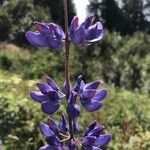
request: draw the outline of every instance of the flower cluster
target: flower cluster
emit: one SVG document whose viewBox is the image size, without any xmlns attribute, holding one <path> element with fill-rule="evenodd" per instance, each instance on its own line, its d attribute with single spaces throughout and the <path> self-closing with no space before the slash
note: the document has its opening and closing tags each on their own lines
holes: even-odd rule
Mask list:
<svg viewBox="0 0 150 150">
<path fill-rule="evenodd" d="M 80 115 L 80 106 L 82 106 L 85 110 L 89 112 L 93 112 L 99 110 L 102 106 L 102 100 L 107 96 L 107 90 L 102 88 L 100 89 L 98 88 L 102 81 L 99 80 L 87 83 L 83 80 L 83 76 L 79 75 L 73 86 L 67 77 L 65 82 L 64 82 L 61 90 L 53 79 L 46 77 L 47 83 L 37 83 L 38 91 L 31 91 L 30 95 L 33 100 L 41 104 L 41 109 L 45 114 L 49 115 L 47 122 L 41 122 L 39 126 L 40 130 L 44 137 L 47 144 L 43 146 L 38 150 L 76 150 L 80 146 L 82 150 L 101 150 L 111 139 L 111 135 L 104 132 L 104 126 L 97 124 L 95 121 L 89 125 L 83 134 L 83 137 L 78 139 L 75 135 L 79 133 L 79 129 L 78 118 Z M 88 17 L 80 26 L 78 23 L 78 18 L 79 17 L 75 16 L 72 21 L 70 26 L 68 30 L 68 38 L 66 42 L 66 37 L 61 27 L 53 23 L 46 23 L 34 22 L 35 26 L 36 24 L 37 31 L 34 32 L 30 31 L 26 32 L 26 39 L 34 46 L 42 48 L 48 48 L 53 50 L 57 50 L 61 48 L 63 44 L 69 41 L 75 44 L 89 44 L 96 41 L 100 40 L 103 36 L 103 27 L 100 21 L 93 24 L 93 16 Z M 63 99 L 66 99 L 66 109 L 63 113 L 59 122 L 55 122 L 52 118 L 52 116 L 58 109 Z M 70 85 L 68 88 L 68 84 Z"/>
<path fill-rule="evenodd" d="M 80 112 L 80 106 L 76 103 L 77 99 L 78 98 L 79 98 L 82 105 L 87 111 L 92 112 L 93 112 L 100 109 L 102 106 L 102 101 L 105 97 L 107 94 L 107 90 L 105 89 L 99 89 L 97 90 L 98 87 L 101 82 L 100 80 L 94 81 L 95 82 L 86 83 L 82 80 L 82 76 L 80 75 L 77 79 L 74 87 L 70 89 L 70 92 L 69 97 L 67 101 L 67 112 L 72 119 L 73 119 L 79 116 Z M 62 93 L 59 89 L 55 81 L 52 79 L 48 77 L 46 77 L 47 83 L 37 83 L 37 87 L 38 87 L 40 91 L 31 91 L 30 94 L 31 98 L 35 101 L 39 102 L 41 104 L 41 108 L 44 113 L 52 115 L 58 109 L 60 105 L 60 101 L 64 96 L 65 98 L 66 90 L 65 82 L 62 88 Z"/>
<path fill-rule="evenodd" d="M 65 39 L 65 35 L 61 27 L 53 23 L 48 23 L 42 22 L 42 23 L 35 21 L 34 23 L 36 26 L 36 30 L 35 32 L 29 31 L 25 34 L 27 40 L 34 46 L 42 48 L 48 48 L 52 50 L 55 50 L 60 49 L 60 48 L 63 44 Z M 76 44 L 87 44 L 100 40 L 103 36 L 103 27 L 102 23 L 98 21 L 93 25 L 92 26 L 93 20 L 93 16 L 88 17 L 80 26 L 78 23 L 78 18 L 76 15 L 73 19 L 69 28 L 68 35 L 69 33 L 69 40 Z"/>
<path fill-rule="evenodd" d="M 40 126 L 40 129 L 47 143 L 47 144 L 43 146 L 38 150 L 74 150 L 76 149 L 76 145 L 78 144 L 82 145 L 82 149 L 85 150 L 99 150 L 111 140 L 111 135 L 103 132 L 104 126 L 96 124 L 96 121 L 90 124 L 84 133 L 80 143 L 78 142 L 80 141 L 75 141 L 72 139 L 68 145 L 68 146 L 65 145 L 61 142 L 69 139 L 69 137 L 67 123 L 65 118 L 63 114 L 58 124 L 52 119 L 50 118 L 48 118 L 47 123 L 45 123 L 41 122 L 39 126 Z"/>
<path fill-rule="evenodd" d="M 93 112 L 100 109 L 102 106 L 102 101 L 105 97 L 107 94 L 107 90 L 105 89 L 97 89 L 101 82 L 100 80 L 94 81 L 95 82 L 86 83 L 83 81 L 83 77 L 80 75 L 77 79 L 73 88 L 70 88 L 70 93 L 67 102 L 67 106 L 66 111 L 68 115 L 72 120 L 73 130 L 74 134 L 77 134 L 79 131 L 79 125 L 77 121 L 77 117 L 79 117 L 80 113 L 80 107 L 77 101 L 79 99 L 83 108 L 90 112 Z M 65 81 L 62 88 L 62 93 L 53 79 L 46 77 L 47 83 L 37 83 L 37 87 L 38 87 L 40 91 L 32 91 L 30 92 L 31 98 L 35 101 L 39 102 L 41 104 L 41 108 L 44 113 L 52 115 L 52 114 L 58 110 L 60 104 L 60 100 L 65 97 L 66 91 L 66 86 Z M 60 133 L 70 134 L 68 132 L 68 126 L 65 118 L 63 114 L 58 126 L 51 118 L 48 119 L 48 123 L 47 124 L 43 123 L 40 124 L 40 129 L 44 136 L 46 141 L 47 141 L 47 145 L 46 145 L 39 150 L 48 150 L 49 148 L 50 147 L 57 150 L 58 149 L 62 149 L 62 145 L 59 134 Z M 106 134 L 103 133 L 103 131 L 104 127 L 100 125 L 96 125 L 96 122 L 93 122 L 87 129 L 84 134 L 83 139 L 81 142 L 82 147 L 83 147 L 87 150 L 91 148 L 91 150 L 93 149 L 94 150 L 97 146 L 97 149 L 106 144 L 110 141 L 111 137 L 110 135 Z M 72 139 L 75 145 L 76 141 L 73 139 Z M 88 149 L 86 148 L 89 147 Z"/>
</svg>

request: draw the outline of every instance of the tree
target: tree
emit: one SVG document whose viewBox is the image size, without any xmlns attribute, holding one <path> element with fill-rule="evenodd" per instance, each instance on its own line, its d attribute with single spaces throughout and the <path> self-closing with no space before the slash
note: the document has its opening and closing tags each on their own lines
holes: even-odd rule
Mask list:
<svg viewBox="0 0 150 150">
<path fill-rule="evenodd" d="M 118 3 L 114 0 L 93 0 L 95 1 L 90 1 L 90 6 L 89 4 L 88 9 L 89 11 L 94 13 L 96 17 L 97 21 L 98 19 L 103 21 L 104 25 L 108 30 L 112 32 L 113 30 L 120 31 L 123 23 L 123 18 L 121 10 L 118 5 Z"/>
<path fill-rule="evenodd" d="M 88 7 L 88 11 L 93 13 L 96 14 L 96 19 L 100 19 L 104 22 L 104 26 L 110 31 L 112 32 L 114 30 L 121 33 L 123 35 L 132 34 L 137 31 L 141 31 L 150 32 L 150 23 L 148 20 L 149 13 L 148 9 L 150 8 L 150 1 L 148 0 L 144 2 L 140 0 L 122 0 L 122 6 L 119 7 L 119 5 L 118 1 L 114 0 L 91 0 L 90 3 L 90 5 Z"/>
</svg>

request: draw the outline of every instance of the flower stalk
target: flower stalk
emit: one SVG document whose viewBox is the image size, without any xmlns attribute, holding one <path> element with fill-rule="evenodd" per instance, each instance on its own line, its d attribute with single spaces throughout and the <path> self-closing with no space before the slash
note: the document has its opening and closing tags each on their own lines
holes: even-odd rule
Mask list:
<svg viewBox="0 0 150 150">
<path fill-rule="evenodd" d="M 70 48 L 69 50 L 70 46 L 70 43 L 68 33 L 68 11 L 67 4 L 67 0 L 63 0 L 64 8 L 64 12 L 65 28 L 65 36 L 66 34 L 65 40 L 65 44 L 64 42 L 65 46 L 65 72 L 66 88 L 67 92 L 66 94 L 67 100 L 68 100 L 70 93 L 69 95 L 70 91 L 70 85 L 69 81 L 70 83 L 69 76 L 69 56 Z M 70 140 L 71 142 L 71 139 L 74 139 L 74 135 L 72 121 L 71 117 L 68 115 L 69 126 Z"/>
<path fill-rule="evenodd" d="M 71 150 L 75 150 L 76 148 L 81 146 L 83 150 L 88 150 L 86 149 L 95 150 L 99 150 L 111 140 L 111 135 L 104 132 L 104 126 L 96 123 L 96 120 L 88 126 L 84 133 L 82 138 L 78 139 L 75 139 L 75 135 L 79 133 L 80 128 L 78 122 L 78 118 L 80 114 L 80 108 L 79 101 L 84 109 L 89 112 L 93 112 L 99 110 L 102 106 L 102 100 L 106 97 L 107 93 L 107 89 L 98 89 L 98 87 L 102 82 L 99 80 L 87 83 L 83 80 L 83 76 L 79 75 L 75 82 L 75 84 L 72 88 L 69 73 L 69 63 L 70 43 L 78 45 L 88 45 L 92 43 L 100 40 L 103 36 L 103 24 L 99 21 L 93 24 L 93 15 L 89 16 L 83 23 L 79 25 L 77 16 L 74 16 L 69 27 L 68 26 L 68 15 L 67 0 L 63 0 L 64 8 L 64 22 L 65 34 L 61 27 L 54 23 L 50 23 L 42 22 L 35 21 L 36 31 L 27 31 L 25 35 L 27 40 L 34 46 L 41 48 L 46 48 L 52 51 L 56 51 L 60 49 L 63 44 L 65 51 L 65 62 L 64 66 L 65 70 L 65 81 L 62 87 L 62 92 L 54 80 L 49 77 L 46 77 L 46 83 L 39 82 L 37 85 L 39 91 L 31 91 L 30 95 L 33 101 L 40 103 L 42 111 L 49 116 L 46 123 L 42 121 L 39 125 L 40 130 L 46 140 L 46 144 L 38 150 L 48 150 L 53 149 L 58 150 L 62 149 Z M 61 99 L 66 97 L 67 106 L 65 110 L 68 117 L 67 121 L 63 112 L 58 123 L 52 119 L 52 115 L 57 111 L 60 106 Z"/>
</svg>

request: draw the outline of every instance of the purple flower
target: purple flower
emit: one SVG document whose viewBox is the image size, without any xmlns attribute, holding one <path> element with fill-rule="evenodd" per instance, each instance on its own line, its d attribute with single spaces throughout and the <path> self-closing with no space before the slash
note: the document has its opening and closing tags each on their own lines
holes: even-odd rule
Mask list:
<svg viewBox="0 0 150 150">
<path fill-rule="evenodd" d="M 45 83 L 37 83 L 38 89 L 39 87 L 40 92 L 38 91 L 32 91 L 31 90 L 30 95 L 33 100 L 38 102 L 41 103 L 41 108 L 44 113 L 49 114 L 53 114 L 59 107 L 59 103 L 61 99 L 65 96 L 62 92 L 60 92 L 57 85 L 54 80 L 50 79 L 52 78 L 47 77 L 46 80 L 47 78 L 47 84 Z"/>
<path fill-rule="evenodd" d="M 101 82 L 100 80 L 88 83 L 86 83 L 82 80 L 82 76 L 80 75 L 77 79 L 76 83 L 75 84 L 74 89 L 80 96 L 80 100 L 82 105 L 87 111 L 92 112 L 97 110 L 101 108 L 102 107 L 102 103 L 101 102 L 105 97 L 107 95 L 107 91 L 106 89 L 102 89 L 98 90 L 97 89 Z"/>
<path fill-rule="evenodd" d="M 68 115 L 73 119 L 77 118 L 79 116 L 80 112 L 80 106 L 76 104 L 77 94 L 76 92 L 72 91 L 71 90 L 70 95 L 68 100 L 67 111 Z"/>
<path fill-rule="evenodd" d="M 68 130 L 68 128 L 66 120 L 64 115 L 62 114 L 61 118 L 59 122 L 59 125 L 58 126 L 60 131 L 64 133 L 66 133 Z"/>
<path fill-rule="evenodd" d="M 68 129 L 66 126 L 66 121 L 64 115 L 62 115 L 63 120 L 62 118 L 58 124 L 52 119 L 50 118 L 49 117 L 47 123 L 45 123 L 41 122 L 39 126 L 40 128 L 40 130 L 44 137 L 47 143 L 46 145 L 40 148 L 40 150 L 47 150 L 51 149 L 56 150 L 62 150 L 61 142 L 60 137 L 62 140 L 62 136 L 61 138 L 60 133 L 62 133 L 62 130 L 64 134 L 65 133 L 69 130 Z"/>
<path fill-rule="evenodd" d="M 103 35 L 103 26 L 101 22 L 99 21 L 97 22 L 93 25 L 92 26 L 93 21 L 93 16 L 89 16 L 80 26 L 78 23 L 78 18 L 77 16 L 73 16 L 75 17 L 73 18 L 69 29 L 69 33 L 71 41 L 76 44 L 80 44 L 85 43 L 89 44 L 89 43 L 98 41 L 102 39 Z"/>
<path fill-rule="evenodd" d="M 95 120 L 94 122 L 90 124 L 88 128 L 86 130 L 84 134 L 83 140 L 82 141 L 82 145 L 84 150 L 99 150 L 111 140 L 111 135 L 109 134 L 104 133 L 103 128 L 104 130 L 104 126 L 100 125 L 97 125 Z"/>
<path fill-rule="evenodd" d="M 55 50 L 60 48 L 63 42 L 64 36 L 65 36 L 63 31 L 61 27 L 53 23 L 46 23 L 42 22 L 42 23 L 36 21 L 36 22 L 33 23 L 36 25 L 37 29 L 38 30 L 34 32 L 30 31 L 26 32 L 25 36 L 28 41 L 34 46 L 42 48 L 47 48 Z"/>
</svg>

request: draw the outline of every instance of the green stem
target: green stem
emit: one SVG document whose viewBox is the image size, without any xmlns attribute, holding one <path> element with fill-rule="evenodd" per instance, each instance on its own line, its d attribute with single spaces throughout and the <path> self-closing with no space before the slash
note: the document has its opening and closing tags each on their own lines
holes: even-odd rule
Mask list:
<svg viewBox="0 0 150 150">
<path fill-rule="evenodd" d="M 69 97 L 70 89 L 69 71 L 69 53 L 70 43 L 68 35 L 68 13 L 67 4 L 67 0 L 63 0 L 64 7 L 64 11 L 65 27 L 65 36 L 66 34 L 65 40 L 65 44 L 64 42 L 65 46 L 65 77 L 66 83 L 67 95 L 66 95 L 68 100 Z M 69 126 L 70 139 L 74 139 L 74 135 L 73 131 L 72 120 L 68 114 Z"/>
</svg>

